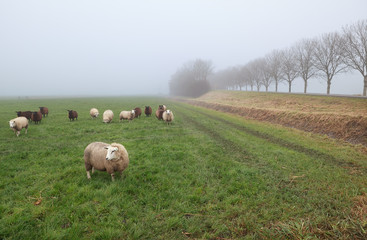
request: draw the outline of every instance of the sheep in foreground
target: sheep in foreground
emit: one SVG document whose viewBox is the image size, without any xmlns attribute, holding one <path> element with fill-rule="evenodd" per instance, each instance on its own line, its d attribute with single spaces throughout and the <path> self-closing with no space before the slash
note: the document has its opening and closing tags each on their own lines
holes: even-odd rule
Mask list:
<svg viewBox="0 0 367 240">
<path fill-rule="evenodd" d="M 12 128 L 17 137 L 20 135 L 20 131 L 24 128 L 25 128 L 25 134 L 27 134 L 28 125 L 28 121 L 26 117 L 18 117 L 9 121 L 10 128 Z"/>
<path fill-rule="evenodd" d="M 84 155 L 85 166 L 87 174 L 87 178 L 91 179 L 90 172 L 91 169 L 93 174 L 95 169 L 102 171 L 107 171 L 111 176 L 113 182 L 114 180 L 115 172 L 120 172 L 121 176 L 123 171 L 128 167 L 129 162 L 128 153 L 123 145 L 116 143 L 109 144 L 101 142 L 92 142 L 85 148 Z"/>
<path fill-rule="evenodd" d="M 147 117 L 151 115 L 152 113 L 152 108 L 149 106 L 145 106 L 145 111 L 144 112 Z"/>
<path fill-rule="evenodd" d="M 174 115 L 172 111 L 171 110 L 167 110 L 163 112 L 162 117 L 162 118 L 167 124 L 168 126 L 174 119 Z"/>
<path fill-rule="evenodd" d="M 103 117 L 103 122 L 106 123 L 110 123 L 112 120 L 114 116 L 113 112 L 110 110 L 106 110 L 105 112 L 104 110 Z"/>
<path fill-rule="evenodd" d="M 91 109 L 90 110 L 90 116 L 94 119 L 98 117 L 99 116 L 99 112 L 98 109 L 94 108 L 93 108 Z"/>
<path fill-rule="evenodd" d="M 132 111 L 121 111 L 119 117 L 121 122 L 121 120 L 129 120 L 129 122 L 134 119 L 135 115 L 135 110 L 130 110 Z"/>
</svg>

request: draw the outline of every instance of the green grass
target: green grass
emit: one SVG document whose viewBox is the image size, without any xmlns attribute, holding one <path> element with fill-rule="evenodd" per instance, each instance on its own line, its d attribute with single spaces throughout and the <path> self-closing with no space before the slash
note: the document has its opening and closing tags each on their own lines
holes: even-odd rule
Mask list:
<svg viewBox="0 0 367 240">
<path fill-rule="evenodd" d="M 356 207 L 355 199 L 367 192 L 367 166 L 366 155 L 357 147 L 329 139 L 322 136 L 253 121 L 164 99 L 143 97 L 115 98 L 0 100 L 0 239 L 185 239 L 189 238 L 208 239 L 302 239 L 327 238 L 331 239 L 366 238 L 367 220 L 356 216 L 353 211 Z M 129 152 L 130 166 L 114 183 L 106 172 L 94 172 L 91 180 L 87 180 L 83 159 L 83 150 L 92 141 L 115 142 L 123 144 Z M 175 114 L 175 122 L 169 126 L 152 116 L 119 123 L 117 119 L 120 111 L 150 105 L 155 109 L 164 102 Z M 40 125 L 30 124 L 27 136 L 23 131 L 17 139 L 7 122 L 16 115 L 15 110 L 36 110 L 40 105 L 49 107 L 50 114 Z M 91 107 L 98 108 L 101 115 L 105 109 L 110 109 L 116 114 L 112 124 L 102 124 L 101 116 L 93 121 L 88 114 Z M 78 120 L 73 122 L 68 121 L 66 108 L 76 110 L 79 114 Z"/>
</svg>

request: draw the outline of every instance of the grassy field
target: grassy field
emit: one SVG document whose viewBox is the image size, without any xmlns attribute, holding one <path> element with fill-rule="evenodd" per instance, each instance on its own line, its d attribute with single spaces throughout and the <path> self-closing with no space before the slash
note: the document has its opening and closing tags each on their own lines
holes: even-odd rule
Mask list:
<svg viewBox="0 0 367 240">
<path fill-rule="evenodd" d="M 319 135 L 250 120 L 165 99 L 143 97 L 107 98 L 0 100 L 0 239 L 220 239 L 365 239 L 367 235 L 367 162 L 361 146 L 354 146 Z M 111 177 L 105 172 L 94 172 L 91 180 L 87 180 L 83 159 L 83 150 L 92 141 L 115 142 L 123 144 L 129 153 L 130 165 L 121 178 L 117 177 L 115 182 L 111 182 Z M 119 111 L 150 105 L 155 109 L 164 102 L 175 114 L 175 123 L 169 126 L 153 117 L 142 117 L 131 122 L 117 122 Z M 17 139 L 7 122 L 15 116 L 15 110 L 36 110 L 39 106 L 48 106 L 50 114 L 38 125 L 31 123 L 27 135 L 23 131 Z M 102 112 L 107 109 L 112 109 L 116 117 L 111 124 L 103 124 L 101 118 L 93 121 L 88 114 L 91 107 L 96 107 Z M 73 122 L 68 121 L 66 108 L 76 110 L 79 114 L 78 120 Z"/>
</svg>

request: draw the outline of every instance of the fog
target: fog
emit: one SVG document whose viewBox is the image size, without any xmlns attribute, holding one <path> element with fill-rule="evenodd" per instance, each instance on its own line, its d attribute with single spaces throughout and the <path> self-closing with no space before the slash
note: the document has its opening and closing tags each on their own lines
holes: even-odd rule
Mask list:
<svg viewBox="0 0 367 240">
<path fill-rule="evenodd" d="M 340 30 L 344 26 L 366 18 L 367 0 L 347 0 L 343 1 L 319 0 L 300 1 L 296 0 L 261 0 L 257 1 L 243 0 L 183 0 L 179 1 L 165 0 L 117 1 L 108 0 L 104 1 L 88 0 L 83 1 L 61 0 L 57 1 L 41 0 L 0 1 L 0 96 L 52 96 L 161 95 L 168 95 L 168 83 L 172 74 L 186 62 L 198 58 L 212 61 L 215 71 L 232 66 L 245 64 L 249 61 L 263 56 L 275 49 L 283 49 L 304 38 L 316 37 L 323 33 Z M 332 83 L 331 93 L 362 94 L 362 75 L 349 73 L 337 76 Z M 317 79 L 311 79 L 309 83 L 309 92 L 326 92 L 326 83 Z M 296 80 L 293 91 L 303 92 L 302 80 Z M 281 91 L 288 91 L 285 86 Z"/>
</svg>

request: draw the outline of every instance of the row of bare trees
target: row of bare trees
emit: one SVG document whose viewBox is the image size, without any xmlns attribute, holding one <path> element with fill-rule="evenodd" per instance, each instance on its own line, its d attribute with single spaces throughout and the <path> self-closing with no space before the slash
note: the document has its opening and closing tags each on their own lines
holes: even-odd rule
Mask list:
<svg viewBox="0 0 367 240">
<path fill-rule="evenodd" d="M 364 84 L 363 91 L 363 96 L 366 96 L 367 90 L 367 20 L 360 20 L 354 24 L 343 27 L 341 33 L 337 32 L 327 33 L 313 39 L 305 39 L 298 42 L 289 48 L 281 50 L 275 50 L 263 57 L 251 61 L 245 65 L 232 67 L 217 72 L 210 77 L 210 82 L 213 89 L 239 89 L 254 90 L 255 86 L 258 92 L 263 85 L 268 92 L 270 86 L 274 84 L 277 93 L 279 82 L 287 82 L 289 92 L 292 92 L 292 84 L 295 79 L 302 78 L 304 82 L 304 93 L 307 93 L 308 81 L 312 78 L 320 78 L 326 81 L 327 85 L 327 94 L 330 94 L 330 89 L 333 78 L 339 73 L 353 70 L 360 72 L 363 77 Z"/>
</svg>

